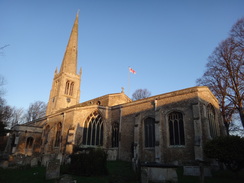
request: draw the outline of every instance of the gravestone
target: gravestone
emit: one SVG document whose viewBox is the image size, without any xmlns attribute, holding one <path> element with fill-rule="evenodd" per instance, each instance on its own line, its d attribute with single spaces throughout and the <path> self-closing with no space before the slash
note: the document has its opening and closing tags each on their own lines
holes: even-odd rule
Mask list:
<svg viewBox="0 0 244 183">
<path fill-rule="evenodd" d="M 62 153 L 59 153 L 56 158 L 57 159 L 59 160 L 62 165 L 63 160 L 63 156 Z"/>
<path fill-rule="evenodd" d="M 46 180 L 57 179 L 59 179 L 60 175 L 60 160 L 53 160 L 49 162 L 46 169 Z"/>
<path fill-rule="evenodd" d="M 189 176 L 200 176 L 200 167 L 198 166 L 184 166 L 184 175 Z M 212 176 L 211 171 L 209 167 L 204 167 L 204 176 L 212 177 L 210 176 Z"/>
<path fill-rule="evenodd" d="M 6 161 L 0 162 L 0 167 L 5 169 L 8 168 L 9 164 L 9 162 L 5 160 Z"/>
<path fill-rule="evenodd" d="M 48 155 L 44 155 L 42 158 L 41 163 L 41 165 L 46 167 L 49 161 L 50 161 L 50 157 Z"/>
<path fill-rule="evenodd" d="M 38 159 L 34 157 L 31 161 L 30 163 L 31 167 L 34 167 L 38 165 Z"/>
</svg>

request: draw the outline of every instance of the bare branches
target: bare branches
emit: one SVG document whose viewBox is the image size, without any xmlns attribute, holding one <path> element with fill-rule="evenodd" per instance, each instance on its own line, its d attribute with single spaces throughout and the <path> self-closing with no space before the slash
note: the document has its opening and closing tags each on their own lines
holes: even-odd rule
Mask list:
<svg viewBox="0 0 244 183">
<path fill-rule="evenodd" d="M 244 41 L 244 17 L 234 25 L 231 31 L 230 37 L 220 43 L 209 57 L 207 65 L 206 64 L 207 69 L 202 78 L 198 79 L 197 82 L 199 84 L 208 86 L 218 99 L 220 104 L 221 111 L 228 133 L 229 124 L 232 120 L 232 116 L 235 111 L 238 112 L 243 126 L 244 128 L 244 111 L 243 107 L 244 95 Z"/>
<path fill-rule="evenodd" d="M 5 45 L 1 47 L 0 46 L 0 50 L 2 50 L 7 47 L 11 45 L 8 44 L 6 45 Z"/>
<path fill-rule="evenodd" d="M 132 100 L 135 100 L 133 101 L 137 100 L 149 97 L 151 96 L 151 92 L 146 89 L 137 89 L 132 95 Z"/>
<path fill-rule="evenodd" d="M 27 122 L 35 120 L 44 116 L 45 116 L 46 112 L 46 104 L 44 102 L 40 101 L 37 101 L 31 104 L 30 105 L 27 111 L 26 118 L 26 120 Z"/>
<path fill-rule="evenodd" d="M 6 47 L 10 46 L 8 43 L 7 45 L 1 46 L 0 49 L 0 55 L 3 55 L 3 51 Z"/>
</svg>

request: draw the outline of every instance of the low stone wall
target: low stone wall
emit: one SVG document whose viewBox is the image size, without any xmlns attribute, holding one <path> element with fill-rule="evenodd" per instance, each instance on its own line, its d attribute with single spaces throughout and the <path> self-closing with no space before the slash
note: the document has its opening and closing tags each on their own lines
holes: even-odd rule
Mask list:
<svg viewBox="0 0 244 183">
<path fill-rule="evenodd" d="M 158 182 L 163 182 L 161 183 L 167 182 L 176 183 L 178 182 L 178 178 L 176 170 L 177 168 L 177 166 L 172 165 L 168 165 L 160 164 L 154 163 L 156 164 L 142 164 L 141 167 L 141 183 Z"/>
<path fill-rule="evenodd" d="M 203 168 L 202 166 L 202 171 L 201 171 L 201 167 L 199 166 L 184 166 L 183 168 L 184 172 L 183 170 L 185 176 L 200 176 L 202 172 L 203 176 L 207 176 L 210 177 L 212 176 L 210 167 L 204 166 Z"/>
</svg>

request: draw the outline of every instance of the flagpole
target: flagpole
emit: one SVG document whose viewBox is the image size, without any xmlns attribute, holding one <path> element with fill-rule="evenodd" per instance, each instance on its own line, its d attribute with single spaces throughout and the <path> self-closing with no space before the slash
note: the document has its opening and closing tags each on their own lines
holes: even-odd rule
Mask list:
<svg viewBox="0 0 244 183">
<path fill-rule="evenodd" d="M 130 97 L 130 67 L 128 67 L 128 97 Z"/>
</svg>

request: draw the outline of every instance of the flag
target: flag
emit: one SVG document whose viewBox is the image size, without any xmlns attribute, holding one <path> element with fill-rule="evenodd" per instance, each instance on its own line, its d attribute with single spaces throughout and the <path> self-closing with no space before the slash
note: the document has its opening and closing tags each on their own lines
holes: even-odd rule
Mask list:
<svg viewBox="0 0 244 183">
<path fill-rule="evenodd" d="M 136 71 L 129 67 L 129 72 L 134 73 L 132 74 L 136 74 Z"/>
</svg>

